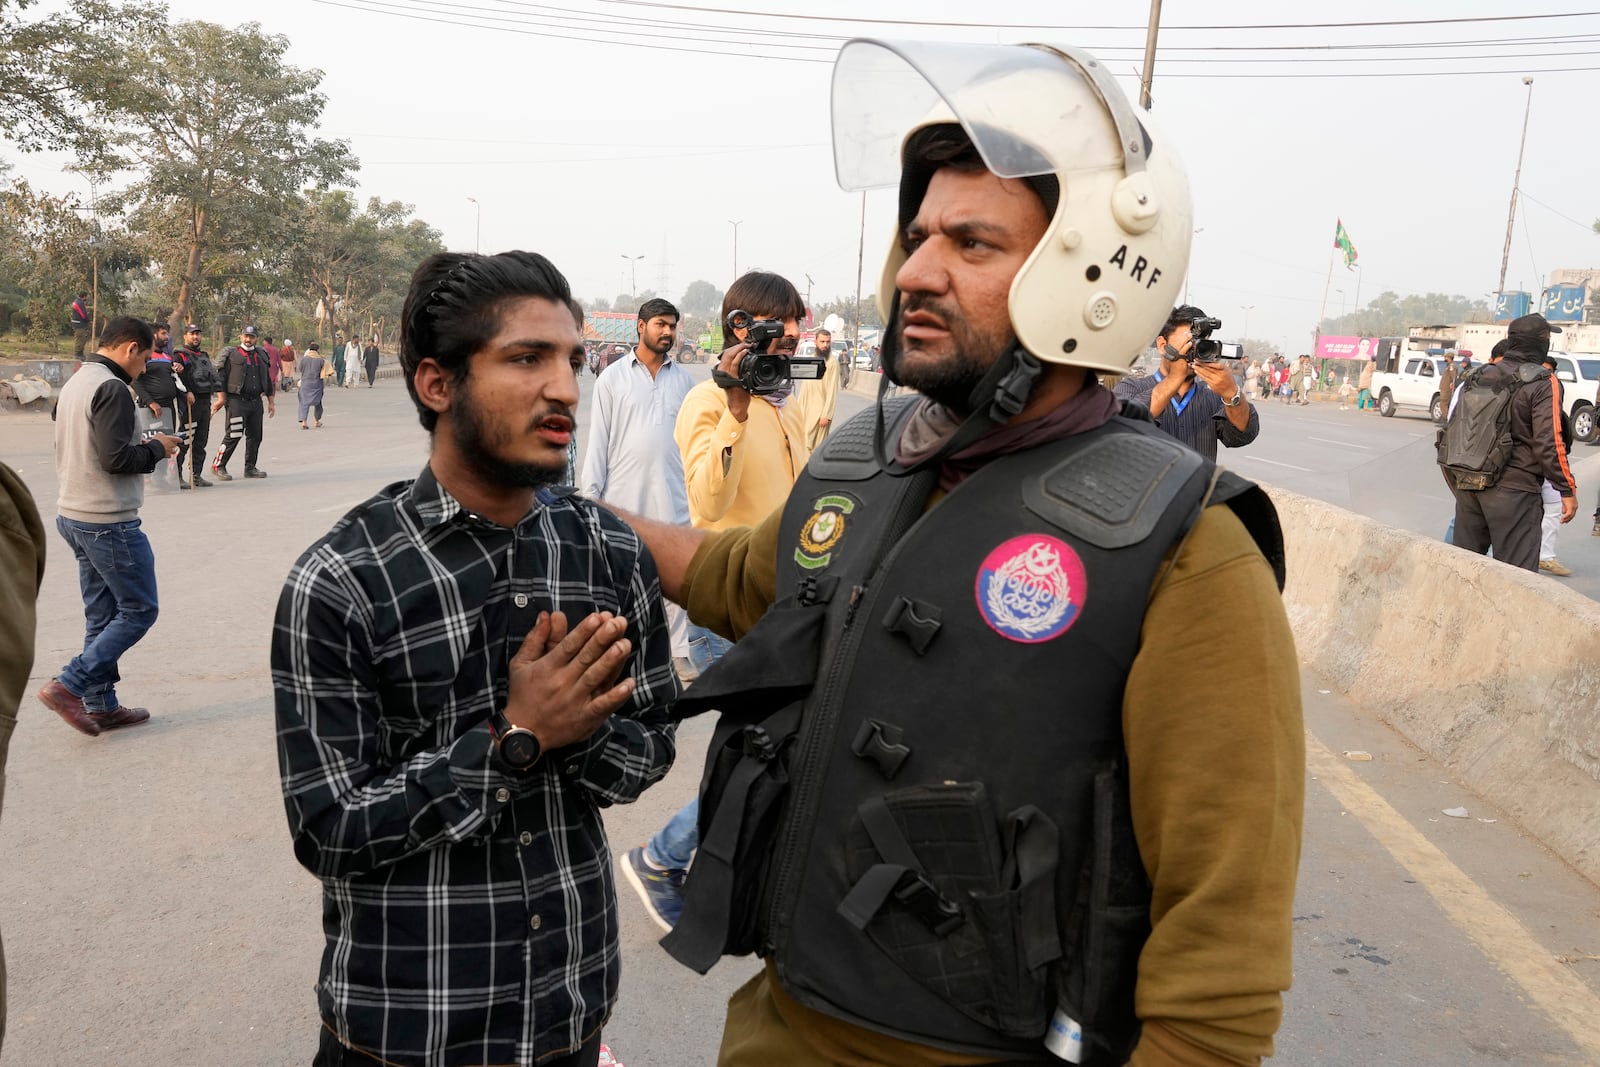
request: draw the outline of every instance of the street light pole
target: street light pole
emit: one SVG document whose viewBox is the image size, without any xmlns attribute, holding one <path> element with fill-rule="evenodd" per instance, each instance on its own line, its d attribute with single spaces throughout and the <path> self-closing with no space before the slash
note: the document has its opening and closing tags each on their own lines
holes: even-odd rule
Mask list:
<svg viewBox="0 0 1600 1067">
<path fill-rule="evenodd" d="M 475 205 L 475 242 L 474 249 L 475 253 L 481 252 L 481 206 L 476 198 L 468 196 L 467 200 Z"/>
<path fill-rule="evenodd" d="M 737 254 L 738 240 L 738 229 L 743 220 L 728 220 L 733 229 L 733 275 L 735 279 L 738 277 Z"/>
<path fill-rule="evenodd" d="M 1253 310 L 1254 305 L 1244 305 L 1240 307 L 1244 313 L 1242 333 L 1242 342 L 1248 343 L 1248 316 L 1250 311 Z"/>
<path fill-rule="evenodd" d="M 637 297 L 636 265 L 638 260 L 644 258 L 644 255 L 632 256 L 624 254 L 620 257 L 630 261 L 630 276 L 631 286 L 630 295 Z"/>
<path fill-rule="evenodd" d="M 1161 0 L 1152 0 L 1147 30 L 1147 38 L 1140 87 L 1140 106 L 1147 111 L 1151 110 L 1152 104 L 1151 89 L 1161 8 Z"/>
<path fill-rule="evenodd" d="M 1498 296 L 1503 299 L 1505 281 L 1513 233 L 1515 212 L 1520 183 L 1520 173 L 1523 161 L 1529 116 L 1531 112 L 1531 92 L 1534 79 L 1530 76 L 1524 76 L 1522 80 L 1527 89 L 1527 97 L 1518 158 L 1508 212 L 1508 221 L 1497 290 Z"/>
</svg>

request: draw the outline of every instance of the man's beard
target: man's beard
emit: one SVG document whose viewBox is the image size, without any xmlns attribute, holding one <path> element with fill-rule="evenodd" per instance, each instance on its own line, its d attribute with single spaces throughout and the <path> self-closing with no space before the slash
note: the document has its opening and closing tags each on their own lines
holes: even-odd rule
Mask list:
<svg viewBox="0 0 1600 1067">
<path fill-rule="evenodd" d="M 647 350 L 659 355 L 664 355 L 670 351 L 673 345 L 673 341 L 669 338 L 661 338 L 654 341 L 645 341 L 644 346 Z"/>
<path fill-rule="evenodd" d="M 943 305 L 930 298 L 914 295 L 904 296 L 900 310 L 902 318 L 895 328 L 898 349 L 893 376 L 898 383 L 910 387 L 955 414 L 962 416 L 970 415 L 972 394 L 1012 341 L 1009 332 L 1002 336 L 987 335 L 974 329 L 955 307 Z M 935 364 L 925 361 L 913 367 L 907 364 L 904 356 L 914 348 L 904 335 L 904 315 L 915 311 L 931 313 L 939 318 L 948 332 L 953 351 L 948 359 Z"/>
<path fill-rule="evenodd" d="M 488 483 L 507 489 L 539 488 L 560 483 L 565 473 L 565 462 L 552 466 L 506 460 L 500 453 L 509 435 L 496 431 L 483 417 L 475 402 L 468 379 L 463 378 L 452 406 L 452 436 L 456 446 L 468 463 Z M 564 416 L 571 420 L 576 431 L 575 415 L 563 405 L 554 405 L 537 413 L 528 424 L 534 426 L 553 415 Z"/>
</svg>

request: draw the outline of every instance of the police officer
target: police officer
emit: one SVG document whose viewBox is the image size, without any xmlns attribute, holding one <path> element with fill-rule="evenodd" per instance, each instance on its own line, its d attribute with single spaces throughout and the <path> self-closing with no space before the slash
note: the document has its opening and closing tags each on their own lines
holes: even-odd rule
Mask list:
<svg viewBox="0 0 1600 1067">
<path fill-rule="evenodd" d="M 1193 227 L 1187 182 L 1172 149 L 1089 55 L 1041 46 L 853 42 L 843 48 L 833 79 L 836 162 L 847 189 L 899 183 L 900 232 L 883 270 L 884 374 L 917 394 L 881 403 L 823 443 L 781 510 L 755 527 L 709 533 L 638 520 L 667 592 L 700 623 L 738 642 L 686 692 L 679 714 L 720 709 L 701 793 L 700 848 L 686 882 L 684 915 L 662 944 L 699 971 L 723 954 L 760 953 L 767 966 L 729 1001 L 721 1066 L 1066 1061 L 1085 1064 L 1245 1064 L 1270 1054 L 1291 972 L 1292 912 L 1303 804 L 1303 734 L 1293 640 L 1279 595 L 1284 563 L 1275 512 L 1266 495 L 1122 407 L 1095 375 L 1127 372 L 1179 296 Z M 916 107 L 891 116 L 884 99 Z"/>
<path fill-rule="evenodd" d="M 178 435 L 187 398 L 181 388 L 171 354 L 170 329 L 166 323 L 153 324 L 154 344 L 144 370 L 131 384 L 139 405 L 139 427 L 142 431 Z M 181 489 L 188 489 L 181 476 L 181 461 L 173 464 L 162 460 L 151 476 L 156 486 L 169 486 L 174 480 Z"/>
<path fill-rule="evenodd" d="M 187 417 L 192 432 L 180 447 L 177 458 L 177 466 L 181 477 L 186 454 L 192 449 L 190 484 L 195 487 L 209 487 L 214 484 L 203 476 L 211 420 L 213 399 L 222 388 L 222 381 L 210 356 L 201 346 L 202 332 L 198 325 L 191 323 L 185 326 L 182 346 L 173 353 L 173 363 L 188 394 Z"/>
<path fill-rule="evenodd" d="M 213 400 L 212 412 L 220 411 L 225 399 L 228 411 L 228 427 L 213 468 L 219 481 L 233 480 L 225 468 L 242 436 L 246 442 L 244 477 L 249 478 L 265 478 L 267 473 L 259 469 L 257 462 L 263 430 L 262 401 L 264 396 L 267 418 L 276 414 L 267 355 L 256 343 L 256 327 L 248 326 L 243 331 L 239 344 L 224 350 L 219 372 L 225 391 Z"/>
</svg>

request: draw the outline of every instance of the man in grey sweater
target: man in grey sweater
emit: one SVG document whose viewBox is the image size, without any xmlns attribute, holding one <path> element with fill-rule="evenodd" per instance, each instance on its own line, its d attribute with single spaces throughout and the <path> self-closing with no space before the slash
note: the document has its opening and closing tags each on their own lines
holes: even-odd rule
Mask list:
<svg viewBox="0 0 1600 1067">
<path fill-rule="evenodd" d="M 143 437 L 137 428 L 132 382 L 144 371 L 155 338 L 149 324 L 127 316 L 111 319 L 100 336 L 98 350 L 62 387 L 54 414 L 56 464 L 59 487 L 57 529 L 76 555 L 87 623 L 84 650 L 39 692 L 39 699 L 80 732 L 93 736 L 107 730 L 148 721 L 149 710 L 122 706 L 115 691 L 120 656 L 147 634 L 157 617 L 158 605 L 153 553 L 138 518 L 144 491 L 143 476 L 176 452 L 180 438 L 160 433 Z"/>
</svg>

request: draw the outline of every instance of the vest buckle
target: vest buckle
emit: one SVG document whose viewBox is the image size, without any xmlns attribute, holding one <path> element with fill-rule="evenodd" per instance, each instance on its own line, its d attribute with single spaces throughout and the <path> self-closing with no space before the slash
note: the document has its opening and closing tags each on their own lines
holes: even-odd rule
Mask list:
<svg viewBox="0 0 1600 1067">
<path fill-rule="evenodd" d="M 911 599 L 903 595 L 896 598 L 883 619 L 883 626 L 888 631 L 905 637 L 918 656 L 924 655 L 941 627 L 942 611 L 936 606 Z"/>
<path fill-rule="evenodd" d="M 895 899 L 940 937 L 947 936 L 960 926 L 964 919 L 958 904 L 943 895 L 940 891 L 926 876 L 913 871 L 907 871 L 894 891 Z"/>
<path fill-rule="evenodd" d="M 892 780 L 911 753 L 911 748 L 900 743 L 903 733 L 902 728 L 872 720 L 863 722 L 852 742 L 852 752 L 859 757 L 874 761 L 885 778 Z"/>
<path fill-rule="evenodd" d="M 777 755 L 778 747 L 776 743 L 765 729 L 757 725 L 749 725 L 744 727 L 740 733 L 740 747 L 744 755 L 763 763 L 772 761 Z"/>
</svg>

